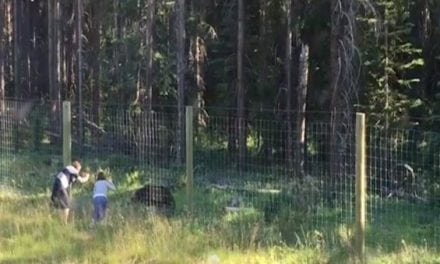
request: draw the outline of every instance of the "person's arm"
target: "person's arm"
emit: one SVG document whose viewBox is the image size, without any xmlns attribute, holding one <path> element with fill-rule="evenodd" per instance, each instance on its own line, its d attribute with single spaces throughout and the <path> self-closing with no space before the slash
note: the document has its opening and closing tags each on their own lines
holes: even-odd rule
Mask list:
<svg viewBox="0 0 440 264">
<path fill-rule="evenodd" d="M 69 185 L 72 185 L 74 182 L 78 181 L 82 183 L 86 182 L 87 181 L 89 177 L 88 173 L 83 172 L 80 172 L 81 168 L 82 167 L 76 168 L 71 165 L 69 165 L 63 169 L 63 173 L 68 177 L 69 181 Z"/>
<path fill-rule="evenodd" d="M 79 172 L 77 179 L 80 183 L 84 183 L 88 181 L 89 179 L 90 174 L 86 172 L 81 172 L 80 174 Z"/>
<path fill-rule="evenodd" d="M 116 189 L 115 185 L 113 184 L 111 180 L 107 180 L 106 183 L 107 181 L 107 187 L 112 190 L 115 191 Z"/>
</svg>

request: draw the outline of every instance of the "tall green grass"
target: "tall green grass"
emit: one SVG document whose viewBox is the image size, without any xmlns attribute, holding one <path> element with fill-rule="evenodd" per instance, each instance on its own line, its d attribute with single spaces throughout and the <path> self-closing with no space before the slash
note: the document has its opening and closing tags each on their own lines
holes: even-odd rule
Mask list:
<svg viewBox="0 0 440 264">
<path fill-rule="evenodd" d="M 53 176 L 59 164 L 52 162 L 48 165 L 40 164 L 35 157 L 10 160 L 1 159 L 0 165 L 7 164 L 9 172 L 15 172 L 0 187 L 0 263 L 204 263 L 215 263 L 216 258 L 222 263 L 354 263 L 352 244 L 352 225 L 340 221 L 340 211 L 323 206 L 311 211 L 297 200 L 293 197 L 282 198 L 272 194 L 263 194 L 244 201 L 245 209 L 237 213 L 225 213 L 222 209 L 233 193 L 215 188 L 196 188 L 194 193 L 195 211 L 188 212 L 185 203 L 185 191 L 179 188 L 173 191 L 177 202 L 176 214 L 168 218 L 155 214 L 143 207 L 129 203 L 131 191 L 143 181 L 139 172 L 130 168 L 109 170 L 119 190 L 109 195 L 109 211 L 106 220 L 95 228 L 91 228 L 91 196 L 93 181 L 74 188 L 75 205 L 69 225 L 62 224 L 58 213 L 49 206 L 49 194 Z M 380 219 L 371 219 L 367 232 L 367 263 L 440 263 L 440 255 L 435 248 L 426 246 L 422 241 L 436 230 L 433 225 L 440 224 L 438 216 L 432 215 L 427 224 L 414 225 L 420 218 L 402 216 L 399 209 L 415 206 L 403 203 L 396 207 L 384 208 Z M 91 169 L 106 168 L 105 162 L 92 162 Z M 422 208 L 413 215 L 422 215 L 429 208 Z M 319 226 L 315 221 L 318 216 L 323 222 Z M 269 212 L 265 204 L 271 205 Z"/>
<path fill-rule="evenodd" d="M 49 207 L 45 197 L 26 197 L 19 194 L 11 196 L 7 194 L 2 196 L 0 204 L 0 263 L 208 263 L 209 256 L 216 255 L 224 263 L 294 263 L 311 260 L 315 263 L 320 263 L 325 257 L 324 253 L 313 252 L 307 249 L 299 250 L 294 250 L 286 246 L 260 247 L 253 236 L 244 236 L 249 231 L 257 232 L 260 227 L 243 224 L 240 228 L 238 216 L 226 216 L 217 224 L 210 226 L 202 226 L 199 222 L 182 217 L 176 218 L 166 218 L 152 214 L 146 210 L 115 203 L 109 211 L 108 218 L 102 224 L 91 229 L 90 224 L 89 208 L 74 213 L 73 220 L 67 225 L 62 224 L 56 212 Z M 237 244 L 230 243 L 238 240 Z"/>
<path fill-rule="evenodd" d="M 110 207 L 108 216 L 104 223 L 94 228 L 90 228 L 90 218 L 91 204 L 85 202 L 89 197 L 84 193 L 78 193 L 77 200 L 84 202 L 81 208 L 77 207 L 69 224 L 62 224 L 58 214 L 50 208 L 46 196 L 28 196 L 8 190 L 2 190 L 0 197 L 0 263 L 209 263 L 210 257 L 215 256 L 223 263 L 352 263 L 356 262 L 351 256 L 351 239 L 346 227 L 341 226 L 333 233 L 340 242 L 338 247 L 328 247 L 318 232 L 303 234 L 300 242 L 293 246 L 283 244 L 263 221 L 258 213 L 252 210 L 236 214 L 219 215 L 218 220 L 207 223 L 197 218 L 188 218 L 183 214 L 177 217 L 166 218 L 153 214 L 145 209 L 115 201 L 116 195 L 110 197 Z M 403 241 L 400 246 L 391 251 L 381 247 L 367 248 L 368 263 L 440 263 L 440 253 L 427 247 L 408 245 Z M 271 235 L 273 242 L 266 242 Z"/>
</svg>

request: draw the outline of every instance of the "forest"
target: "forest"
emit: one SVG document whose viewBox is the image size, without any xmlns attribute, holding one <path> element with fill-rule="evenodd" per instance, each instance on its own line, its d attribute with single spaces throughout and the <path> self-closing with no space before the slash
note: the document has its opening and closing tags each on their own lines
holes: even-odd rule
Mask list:
<svg viewBox="0 0 440 264">
<path fill-rule="evenodd" d="M 3 0 L 0 7 L 0 98 L 32 99 L 37 98 L 53 101 L 69 100 L 87 105 L 91 112 L 98 113 L 103 105 L 139 103 L 143 109 L 150 109 L 154 105 L 193 105 L 199 107 L 226 107 L 236 109 L 238 117 L 246 115 L 245 109 L 265 109 L 285 111 L 320 111 L 327 112 L 360 111 L 386 114 L 392 123 L 406 122 L 419 118 L 425 120 L 419 124 L 434 130 L 437 128 L 439 71 L 440 2 L 432 0 L 318 0 L 262 0 L 256 1 L 180 0 L 172 1 L 150 0 L 80 0 L 70 1 L 48 0 Z"/>
<path fill-rule="evenodd" d="M 267 0 L 251 1 L 181 0 L 171 1 L 149 0 L 78 0 L 74 1 L 4 0 L 0 4 L 0 110 L 4 111 L 5 99 L 49 102 L 52 125 L 60 120 L 62 100 L 73 102 L 76 134 L 80 147 L 85 144 L 87 134 L 94 138 L 115 120 L 110 109 L 118 107 L 144 117 L 165 111 L 164 107 L 173 107 L 173 123 L 165 128 L 172 139 L 164 138 L 159 145 L 173 144 L 175 159 L 178 163 L 183 161 L 185 106 L 195 106 L 198 126 L 205 127 L 210 117 L 225 116 L 227 125 L 217 133 L 227 133 L 227 150 L 237 153 L 239 168 L 244 167 L 249 151 L 248 140 L 260 141 L 259 152 L 267 160 L 272 152 L 290 168 L 294 167 L 293 157 L 303 165 L 306 151 L 315 140 L 337 174 L 341 174 L 336 164 L 341 163 L 349 149 L 350 136 L 354 129 L 354 112 L 367 113 L 369 123 L 386 130 L 394 127 L 434 131 L 438 129 L 440 70 L 440 2 L 431 0 L 356 0 Z M 324 138 L 318 139 L 308 138 L 306 130 L 319 120 L 328 123 Z M 261 119 L 278 121 L 271 126 L 280 127 L 278 132 L 261 127 Z M 126 133 L 139 135 L 142 125 L 138 125 Z M 439 143 L 435 136 L 421 143 Z M 389 136 L 398 139 L 398 133 L 390 132 Z M 130 118 L 131 123 L 146 119 Z M 274 143 L 272 137 L 282 139 Z"/>
<path fill-rule="evenodd" d="M 214 113 L 229 116 L 232 123 L 227 147 L 238 152 L 240 163 L 244 163 L 247 151 L 246 143 L 252 131 L 252 120 L 257 117 L 280 121 L 286 134 L 280 144 L 288 146 L 279 152 L 282 158 L 302 155 L 294 150 L 295 143 L 305 145 L 306 113 L 312 113 L 330 124 L 328 135 L 330 148 L 339 148 L 353 129 L 353 112 L 365 112 L 369 118 L 369 122 L 386 129 L 393 126 L 436 131 L 439 126 L 439 76 L 440 2 L 432 0 L 415 1 L 411 0 L 263 0 L 255 1 L 181 0 L 171 1 L 149 0 L 81 0 L 71 1 L 49 0 L 4 0 L 0 4 L 0 99 L 37 100 L 50 101 L 52 116 L 60 116 L 62 100 L 72 101 L 78 114 L 79 140 L 82 146 L 85 126 L 103 127 L 108 113 L 106 106 L 116 106 L 147 113 L 154 112 L 157 107 L 170 106 L 176 107 L 175 143 L 177 161 L 182 160 L 185 106 L 195 106 L 200 125 Z M 337 154 L 331 164 L 341 159 Z"/>
</svg>

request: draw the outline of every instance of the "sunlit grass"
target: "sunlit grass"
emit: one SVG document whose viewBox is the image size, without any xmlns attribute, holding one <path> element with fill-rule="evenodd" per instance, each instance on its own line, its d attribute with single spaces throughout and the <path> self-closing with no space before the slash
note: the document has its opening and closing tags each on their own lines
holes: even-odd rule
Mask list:
<svg viewBox="0 0 440 264">
<path fill-rule="evenodd" d="M 63 225 L 55 212 L 51 210 L 44 197 L 34 198 L 13 196 L 0 202 L 0 263 L 7 263 L 197 263 L 209 263 L 208 259 L 218 259 L 223 263 L 342 263 L 354 263 L 354 259 L 350 254 L 350 232 L 347 227 L 341 226 L 335 232 L 339 237 L 342 246 L 338 248 L 328 248 L 313 243 L 313 236 L 305 239 L 304 243 L 291 247 L 282 244 L 264 245 L 258 243 L 263 228 L 257 225 L 259 217 L 257 213 L 250 211 L 240 215 L 226 215 L 210 226 L 201 226 L 201 224 L 183 217 L 175 218 L 166 218 L 152 215 L 145 211 L 134 208 L 124 208 L 122 204 L 113 206 L 105 223 L 94 228 L 90 228 L 90 218 L 78 212 L 71 224 Z M 380 248 L 367 248 L 368 263 L 440 263 L 440 254 L 426 247 L 408 246 L 403 241 L 399 248 L 394 251 L 385 251 Z"/>
<path fill-rule="evenodd" d="M 299 263 L 355 263 L 353 245 L 353 228 L 350 223 L 342 222 L 345 212 L 322 206 L 308 213 L 296 200 L 288 204 L 274 194 L 260 193 L 251 200 L 244 200 L 245 208 L 238 213 L 227 214 L 222 209 L 233 193 L 213 188 L 194 189 L 194 210 L 190 215 L 185 209 L 185 189 L 175 189 L 174 193 L 177 203 L 176 214 L 169 218 L 155 215 L 141 207 L 130 204 L 129 199 L 133 186 L 120 171 L 114 171 L 114 180 L 120 189 L 110 195 L 108 217 L 102 225 L 91 229 L 91 194 L 93 182 L 74 188 L 75 205 L 71 222 L 67 225 L 62 224 L 58 214 L 49 206 L 49 192 L 52 181 L 51 177 L 59 164 L 51 166 L 40 166 L 31 159 L 18 159 L 7 163 L 9 171 L 14 171 L 13 182 L 9 180 L 0 185 L 0 263 L 180 263 L 211 264 L 218 260 L 222 263 L 294 264 Z M 369 263 L 440 263 L 440 255 L 435 248 L 429 247 L 422 242 L 431 235 L 431 241 L 438 237 L 439 216 L 429 214 L 429 208 L 418 209 L 412 204 L 394 203 L 388 209 L 384 201 L 381 208 L 384 212 L 377 212 L 367 225 L 367 243 L 366 256 Z M 263 205 L 269 201 L 280 206 L 268 222 Z M 409 208 L 415 210 L 409 215 L 401 215 Z M 6 160 L 1 160 L 0 164 L 4 169 Z M 93 168 L 99 168 L 98 160 Z M 135 185 L 143 181 L 137 179 Z"/>
<path fill-rule="evenodd" d="M 218 256 L 222 263 L 237 263 L 240 259 L 242 263 L 297 263 L 298 258 L 303 258 L 302 262 L 314 258 L 318 261 L 321 257 L 315 258 L 316 253 L 306 250 L 298 250 L 302 254 L 296 255 L 293 249 L 278 246 L 261 248 L 257 245 L 252 245 L 252 237 L 242 239 L 248 239 L 247 244 L 235 245 L 229 240 L 234 228 L 228 224 L 240 221 L 231 217 L 225 217 L 223 226 L 214 226 L 203 229 L 199 228 L 198 224 L 181 218 L 170 219 L 152 215 L 142 210 L 125 210 L 121 207 L 113 208 L 106 222 L 91 230 L 87 217 L 81 218 L 76 216 L 75 221 L 66 226 L 61 223 L 56 212 L 51 211 L 44 199 L 40 199 L 32 201 L 24 197 L 4 199 L 0 205 L 0 263 L 207 263 L 208 258 L 213 255 Z"/>
</svg>

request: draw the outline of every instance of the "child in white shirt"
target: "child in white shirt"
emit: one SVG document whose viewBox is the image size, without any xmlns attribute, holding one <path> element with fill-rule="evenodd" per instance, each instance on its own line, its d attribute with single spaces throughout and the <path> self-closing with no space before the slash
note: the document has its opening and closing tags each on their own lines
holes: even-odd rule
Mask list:
<svg viewBox="0 0 440 264">
<path fill-rule="evenodd" d="M 102 220 L 105 217 L 107 208 L 107 193 L 109 189 L 112 190 L 116 190 L 114 184 L 110 181 L 106 179 L 104 172 L 99 172 L 97 176 L 97 180 L 95 183 L 93 193 L 93 200 L 94 208 L 93 219 L 95 224 Z"/>
</svg>

